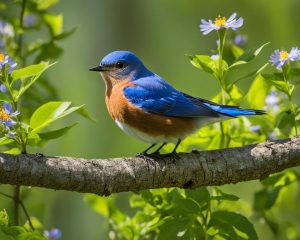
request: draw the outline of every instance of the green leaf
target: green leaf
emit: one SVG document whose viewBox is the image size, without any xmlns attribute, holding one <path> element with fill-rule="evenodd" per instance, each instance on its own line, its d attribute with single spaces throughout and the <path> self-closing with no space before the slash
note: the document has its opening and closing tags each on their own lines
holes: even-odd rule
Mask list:
<svg viewBox="0 0 300 240">
<path fill-rule="evenodd" d="M 219 78 L 219 60 L 212 60 L 208 63 L 208 67 L 210 67 L 212 69 L 213 73 L 216 78 Z M 222 72 L 226 72 L 228 69 L 228 65 L 226 61 L 224 60 L 222 60 Z"/>
<path fill-rule="evenodd" d="M 48 66 L 48 63 L 43 63 L 39 64 L 36 64 L 32 65 L 19 69 L 14 70 L 11 74 L 13 81 L 14 81 L 20 78 L 25 78 L 35 76 L 42 73 Z"/>
<path fill-rule="evenodd" d="M 32 132 L 34 133 L 38 133 L 39 132 L 53 122 L 74 112 L 83 107 L 84 105 L 68 108 L 71 104 L 71 102 L 48 102 L 40 107 L 35 111 L 31 117 L 30 122 L 30 127 L 32 128 Z"/>
<path fill-rule="evenodd" d="M 27 231 L 24 227 L 20 226 L 9 226 L 11 227 L 7 227 L 1 230 L 5 233 L 5 234 L 11 236 L 15 237 L 23 233 L 26 233 Z"/>
<path fill-rule="evenodd" d="M 239 65 L 245 64 L 248 62 L 246 61 L 242 61 L 240 60 L 233 63 L 233 64 L 228 67 L 231 68 L 232 68 Z"/>
<path fill-rule="evenodd" d="M 280 173 L 278 174 L 274 174 L 263 180 L 260 182 L 266 187 L 271 186 L 271 187 L 275 186 L 275 184 L 286 174 L 284 173 Z"/>
<path fill-rule="evenodd" d="M 23 233 L 17 236 L 16 240 L 47 240 L 47 238 L 40 233 L 38 232 L 25 232 L 27 233 Z"/>
<path fill-rule="evenodd" d="M 244 95 L 241 89 L 235 84 L 234 84 L 232 85 L 231 85 L 229 90 L 231 99 L 235 101 L 236 102 L 243 98 L 244 96 Z"/>
<path fill-rule="evenodd" d="M 255 211 L 263 211 L 268 210 L 275 204 L 279 194 L 283 186 L 279 186 L 274 188 L 268 189 L 263 189 L 255 193 L 254 198 L 254 202 L 253 207 Z"/>
<path fill-rule="evenodd" d="M 211 200 L 224 201 L 222 200 L 233 201 L 238 201 L 240 198 L 237 196 L 232 194 L 228 194 L 224 192 L 218 188 L 215 188 L 217 195 L 218 196 L 213 196 L 212 195 Z"/>
<path fill-rule="evenodd" d="M 9 218 L 7 213 L 5 209 L 4 208 L 1 212 L 0 210 L 0 228 L 7 227 L 9 223 Z"/>
<path fill-rule="evenodd" d="M 183 217 L 179 217 L 175 216 L 169 217 L 169 216 L 162 219 L 160 220 L 164 222 L 159 227 L 159 234 L 157 239 L 159 240 L 174 239 L 178 239 L 178 235 L 182 234 L 183 231 L 184 233 L 189 226 L 190 226 L 191 222 L 189 218 L 184 216 Z"/>
<path fill-rule="evenodd" d="M 283 79 L 283 78 L 282 74 L 274 73 L 276 74 L 262 74 L 262 76 L 265 80 L 270 82 L 273 85 L 280 91 L 285 92 L 283 93 L 289 94 L 289 89 L 286 83 Z"/>
<path fill-rule="evenodd" d="M 60 47 L 54 42 L 50 42 L 50 43 L 43 44 L 40 48 L 40 52 L 36 58 L 35 61 L 39 62 L 42 61 L 47 60 L 56 59 L 62 55 L 63 51 L 64 50 Z"/>
<path fill-rule="evenodd" d="M 260 182 L 266 187 L 271 187 L 286 186 L 296 181 L 297 181 L 298 177 L 296 172 L 289 170 L 290 171 L 286 171 L 283 173 L 278 174 L 274 174 L 263 180 Z"/>
<path fill-rule="evenodd" d="M 236 59 L 243 55 L 244 54 L 244 50 L 236 45 L 235 44 L 231 44 L 230 47 L 231 50 L 233 54 Z"/>
<path fill-rule="evenodd" d="M 216 218 L 213 213 L 209 222 L 208 227 L 207 234 L 215 238 L 211 238 L 213 239 L 226 239 L 231 240 L 238 239 L 238 238 L 237 234 L 232 226 L 232 225 L 217 218 Z M 220 238 L 216 237 L 218 236 L 222 237 Z"/>
<path fill-rule="evenodd" d="M 291 114 L 289 114 L 285 111 L 281 112 L 277 117 L 276 125 L 277 125 L 279 129 L 283 129 L 288 126 L 291 127 L 293 126 L 294 116 Z"/>
<path fill-rule="evenodd" d="M 40 137 L 42 141 L 47 141 L 58 138 L 62 136 L 67 134 L 70 129 L 77 125 L 77 123 L 70 125 L 56 130 L 40 133 L 39 132 L 39 137 Z"/>
<path fill-rule="evenodd" d="M 81 108 L 77 110 L 77 113 L 83 117 L 95 123 L 98 121 L 92 116 L 90 114 L 85 108 Z"/>
<path fill-rule="evenodd" d="M 15 155 L 20 154 L 20 149 L 17 147 L 13 147 L 15 148 L 11 148 L 5 151 L 4 152 L 4 153 L 11 154 Z"/>
<path fill-rule="evenodd" d="M 54 40 L 62 40 L 72 35 L 77 29 L 77 27 L 72 28 L 71 30 L 62 32 L 61 34 L 54 36 Z"/>
<path fill-rule="evenodd" d="M 248 50 L 247 50 L 238 58 L 236 62 L 229 66 L 229 68 L 232 68 L 236 66 L 245 64 L 253 60 L 261 51 L 265 46 L 269 44 L 269 42 L 264 44 L 258 48 L 252 48 Z"/>
<path fill-rule="evenodd" d="M 267 95 L 270 90 L 270 84 L 267 83 L 263 77 L 259 74 L 255 79 L 251 85 L 249 90 L 247 94 L 247 100 L 251 108 L 263 109 L 263 108 L 265 105 L 265 99 Z"/>
<path fill-rule="evenodd" d="M 110 214 L 109 207 L 109 198 L 105 197 L 101 197 L 94 194 L 85 194 L 84 197 L 84 201 L 90 206 L 98 213 L 99 213 L 103 216 L 107 218 L 109 218 Z"/>
<path fill-rule="evenodd" d="M 246 234 L 247 235 L 249 240 L 257 240 L 258 238 L 257 234 L 252 223 L 244 216 L 240 214 L 234 212 L 224 211 L 217 211 L 212 213 L 214 219 L 215 218 L 222 222 L 227 223 L 231 225 L 244 234 Z M 238 231 L 237 233 L 239 235 L 240 235 Z"/>
<path fill-rule="evenodd" d="M 43 16 L 45 21 L 49 27 L 50 29 L 51 34 L 54 36 L 56 36 L 62 33 L 63 27 L 63 16 L 62 14 L 56 15 L 48 14 L 44 14 Z"/>
<path fill-rule="evenodd" d="M 6 137 L 2 137 L 1 139 L 0 137 L 0 145 L 4 145 L 14 142 L 14 140 L 10 138 Z"/>
<path fill-rule="evenodd" d="M 53 6 L 59 2 L 59 0 L 34 0 L 34 1 L 37 5 L 37 9 L 40 10 L 45 10 Z"/>
<path fill-rule="evenodd" d="M 186 188 L 185 193 L 186 197 L 194 200 L 200 204 L 209 202 L 210 196 L 209 192 L 206 187 L 202 187 L 200 188 L 191 190 L 187 189 Z"/>
<path fill-rule="evenodd" d="M 263 71 L 269 64 L 270 63 L 267 63 L 265 64 L 261 67 L 256 70 L 254 70 L 254 71 L 247 74 L 243 76 L 238 78 L 238 79 L 233 82 L 233 84 L 236 84 L 237 82 L 246 78 L 252 77 L 257 75 Z"/>
<path fill-rule="evenodd" d="M 209 65 L 210 62 L 213 61 L 210 57 L 211 56 L 205 55 L 188 55 L 192 64 L 192 65 L 201 70 L 207 72 L 211 74 L 214 72 Z"/>
<path fill-rule="evenodd" d="M 27 77 L 24 77 L 24 79 L 21 79 L 22 85 L 20 89 L 16 94 L 15 99 L 15 101 L 19 101 L 18 100 L 39 78 L 42 73 L 47 69 L 55 64 L 56 63 L 51 64 L 45 63 L 42 69 L 41 65 L 42 66 L 41 64 L 37 64 L 41 66 L 39 66 L 33 67 L 23 71 L 22 70 L 22 74 L 23 74 L 26 75 L 28 74 L 29 78 L 28 80 Z M 20 74 L 18 74 L 15 76 L 22 75 Z M 39 70 L 39 71 L 36 70 L 40 69 Z M 35 74 L 32 73 L 35 72 Z"/>
<path fill-rule="evenodd" d="M 30 219 L 32 224 L 35 229 L 37 229 L 42 230 L 43 228 L 43 226 L 41 222 L 35 217 L 32 217 L 31 215 Z M 24 225 L 25 228 L 29 231 L 31 231 L 31 229 L 28 219 Z"/>
<path fill-rule="evenodd" d="M 271 42 L 268 42 L 266 43 L 261 46 L 257 48 L 252 48 L 245 51 L 245 53 L 238 58 L 237 61 L 242 61 L 246 63 L 254 59 L 261 51 L 264 47 L 270 43 Z"/>
<path fill-rule="evenodd" d="M 181 212 L 185 215 L 186 214 L 199 214 L 201 211 L 199 204 L 197 204 L 197 202 L 189 198 L 184 199 L 184 198 L 182 199 L 178 199 L 178 200 L 174 202 L 174 206 L 176 210 L 177 211 Z"/>
</svg>

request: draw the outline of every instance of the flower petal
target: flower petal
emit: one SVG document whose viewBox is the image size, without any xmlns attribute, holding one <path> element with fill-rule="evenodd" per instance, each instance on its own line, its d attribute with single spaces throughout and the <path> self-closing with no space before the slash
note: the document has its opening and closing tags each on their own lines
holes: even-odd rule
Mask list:
<svg viewBox="0 0 300 240">
<path fill-rule="evenodd" d="M 12 108 L 11 104 L 7 103 L 9 102 L 4 102 L 2 106 L 5 112 L 8 112 L 6 113 L 11 114 L 12 110 Z"/>
<path fill-rule="evenodd" d="M 0 86 L 0 92 L 5 93 L 7 92 L 7 88 L 5 84 L 3 82 Z"/>
<path fill-rule="evenodd" d="M 227 22 L 232 22 L 230 21 L 234 20 L 235 16 L 236 18 L 237 13 L 233 13 L 227 20 Z"/>
</svg>

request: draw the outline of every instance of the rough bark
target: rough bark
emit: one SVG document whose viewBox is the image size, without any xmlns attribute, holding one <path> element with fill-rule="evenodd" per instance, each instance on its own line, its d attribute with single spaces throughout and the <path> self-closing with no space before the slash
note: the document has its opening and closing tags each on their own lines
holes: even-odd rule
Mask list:
<svg viewBox="0 0 300 240">
<path fill-rule="evenodd" d="M 5 184 L 34 186 L 62 190 L 95 193 L 101 195 L 107 195 L 114 193 L 128 191 L 139 191 L 144 189 L 148 189 L 170 187 L 193 188 L 203 186 L 220 185 L 256 179 L 262 179 L 268 176 L 269 174 L 278 172 L 288 168 L 300 165 L 300 136 L 295 138 L 262 143 L 255 145 L 249 145 L 244 147 L 223 149 L 208 151 L 185 153 L 179 153 L 178 158 L 171 155 L 162 155 L 152 160 L 134 157 L 135 158 L 128 157 L 108 159 L 89 159 L 66 157 L 57 157 L 39 156 L 27 154 L 13 155 L 0 153 L 0 183 Z"/>
</svg>

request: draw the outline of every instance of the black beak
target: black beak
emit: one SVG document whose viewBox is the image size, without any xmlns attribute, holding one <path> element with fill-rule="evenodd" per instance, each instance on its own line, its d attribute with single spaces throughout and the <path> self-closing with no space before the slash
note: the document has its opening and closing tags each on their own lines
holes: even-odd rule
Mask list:
<svg viewBox="0 0 300 240">
<path fill-rule="evenodd" d="M 103 66 L 100 65 L 89 69 L 89 71 L 93 71 L 100 72 L 108 70 L 108 69 Z"/>
</svg>

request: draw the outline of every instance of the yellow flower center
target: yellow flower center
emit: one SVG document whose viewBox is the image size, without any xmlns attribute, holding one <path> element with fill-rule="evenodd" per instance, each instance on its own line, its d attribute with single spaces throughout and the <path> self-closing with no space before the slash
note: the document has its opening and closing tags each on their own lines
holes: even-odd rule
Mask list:
<svg viewBox="0 0 300 240">
<path fill-rule="evenodd" d="M 0 62 L 3 62 L 5 59 L 5 55 L 2 53 L 0 53 Z"/>
<path fill-rule="evenodd" d="M 10 116 L 9 115 L 5 110 L 1 108 L 0 111 L 0 120 L 5 121 L 6 121 L 10 120 Z"/>
<path fill-rule="evenodd" d="M 219 27 L 223 27 L 225 24 L 227 19 L 225 18 L 227 17 L 221 17 L 220 15 L 215 19 L 214 24 Z"/>
<path fill-rule="evenodd" d="M 281 61 L 287 59 L 289 57 L 289 53 L 286 51 L 280 51 L 280 59 Z"/>
</svg>

